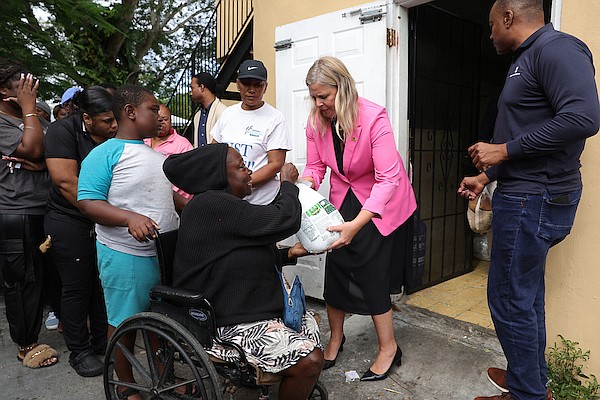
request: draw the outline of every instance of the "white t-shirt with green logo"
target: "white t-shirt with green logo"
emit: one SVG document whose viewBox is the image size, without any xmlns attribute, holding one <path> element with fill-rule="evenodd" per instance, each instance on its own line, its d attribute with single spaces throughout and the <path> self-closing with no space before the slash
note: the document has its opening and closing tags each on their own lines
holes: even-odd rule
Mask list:
<svg viewBox="0 0 600 400">
<path fill-rule="evenodd" d="M 288 151 L 292 149 L 290 135 L 283 114 L 265 102 L 262 107 L 256 110 L 243 110 L 240 103 L 225 109 L 211 132 L 215 140 L 220 143 L 226 143 L 240 153 L 247 167 L 254 172 L 268 163 L 268 151 L 282 149 Z M 255 189 L 252 193 L 244 198 L 252 204 L 263 205 L 271 203 L 279 191 L 279 178 L 277 177 Z"/>
</svg>

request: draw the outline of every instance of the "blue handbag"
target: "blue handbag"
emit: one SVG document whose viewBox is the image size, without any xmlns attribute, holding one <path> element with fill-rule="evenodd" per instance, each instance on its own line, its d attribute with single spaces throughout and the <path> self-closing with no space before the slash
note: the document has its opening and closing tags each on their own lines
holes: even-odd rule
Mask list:
<svg viewBox="0 0 600 400">
<path fill-rule="evenodd" d="M 295 330 L 297 332 L 301 332 L 302 328 L 302 320 L 306 310 L 306 303 L 304 290 L 301 282 L 298 276 L 296 275 L 292 285 L 290 286 L 280 270 L 278 272 L 282 285 L 284 297 L 284 306 L 282 318 L 285 325 L 290 328 Z"/>
</svg>

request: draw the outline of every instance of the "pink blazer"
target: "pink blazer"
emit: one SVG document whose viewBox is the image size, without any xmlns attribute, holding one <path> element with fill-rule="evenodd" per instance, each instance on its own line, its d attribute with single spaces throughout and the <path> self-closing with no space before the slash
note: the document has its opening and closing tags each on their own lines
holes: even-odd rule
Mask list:
<svg viewBox="0 0 600 400">
<path fill-rule="evenodd" d="M 328 166 L 331 170 L 331 183 L 330 202 L 339 209 L 350 187 L 364 208 L 378 215 L 373 222 L 382 235 L 387 236 L 408 219 L 416 209 L 416 200 L 401 158 L 397 150 L 390 121 L 384 108 L 363 98 L 359 98 L 357 127 L 345 144 L 343 167 L 345 175 L 341 174 L 338 169 L 333 143 L 331 126 L 323 136 L 307 124 L 306 134 L 307 138 L 307 165 L 302 175 L 314 179 L 316 190 L 320 185 Z"/>
</svg>

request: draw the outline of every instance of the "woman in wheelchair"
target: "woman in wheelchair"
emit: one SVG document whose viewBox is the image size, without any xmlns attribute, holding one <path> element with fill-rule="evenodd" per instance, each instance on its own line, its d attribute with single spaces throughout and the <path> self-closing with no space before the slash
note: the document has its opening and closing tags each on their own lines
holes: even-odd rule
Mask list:
<svg viewBox="0 0 600 400">
<path fill-rule="evenodd" d="M 245 166 L 241 154 L 226 144 L 213 144 L 171 157 L 164 162 L 164 171 L 173 184 L 194 196 L 182 212 L 173 268 L 173 286 L 202 292 L 214 307 L 217 330 L 220 339 L 238 344 L 244 351 L 249 363 L 265 372 L 281 374 L 282 378 L 279 390 L 279 399 L 294 400 L 307 400 L 323 367 L 323 355 L 320 342 L 318 325 L 309 311 L 305 314 L 301 333 L 285 326 L 281 318 L 283 309 L 283 289 L 276 269 L 287 263 L 293 263 L 296 257 L 307 253 L 298 245 L 290 249 L 278 250 L 273 243 L 293 235 L 300 228 L 301 208 L 298 198 L 298 190 L 294 184 L 299 173 L 292 163 L 285 164 L 280 173 L 281 187 L 279 194 L 270 205 L 253 205 L 242 199 L 252 191 L 251 171 Z M 206 352 L 215 357 L 230 362 L 236 359 L 238 353 L 215 344 Z"/>
</svg>

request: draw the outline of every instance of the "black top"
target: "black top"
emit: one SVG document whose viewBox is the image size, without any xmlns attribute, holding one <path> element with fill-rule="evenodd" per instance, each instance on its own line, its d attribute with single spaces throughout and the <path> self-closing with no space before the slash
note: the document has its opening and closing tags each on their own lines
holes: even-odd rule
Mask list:
<svg viewBox="0 0 600 400">
<path fill-rule="evenodd" d="M 300 226 L 301 208 L 298 198 L 298 187 L 288 182 L 282 182 L 279 196 L 270 205 L 253 205 L 224 191 L 210 190 L 196 195 L 184 208 L 181 218 L 173 269 L 173 286 L 203 292 L 215 309 L 217 326 L 224 326 L 281 317 L 283 308 L 283 292 L 275 266 L 282 263 L 281 256 L 273 243 L 285 239 L 298 231 Z"/>
<path fill-rule="evenodd" d="M 0 160 L 0 214 L 33 215 L 44 215 L 50 183 L 47 171 L 32 171 L 22 168 L 22 164 L 12 161 Z M 11 156 L 19 146 L 23 138 L 24 123 L 22 119 L 0 113 L 0 155 L 5 156 Z M 43 131 L 49 126 L 45 120 L 40 119 Z"/>
<path fill-rule="evenodd" d="M 336 124 L 332 119 L 331 123 L 332 137 L 336 159 L 338 169 L 341 174 L 345 176 L 343 168 L 343 162 L 344 144 L 338 135 L 336 131 Z M 343 137 L 343 132 L 340 127 L 340 136 Z"/>
<path fill-rule="evenodd" d="M 290 236 L 300 230 L 301 206 L 298 199 L 298 187 L 288 182 L 282 182 L 279 194 L 270 205 L 253 205 L 229 193 L 226 169 L 229 145 L 220 142 L 168 157 L 163 166 L 166 176 L 179 188 L 195 195 L 182 212 L 173 268 L 173 286 L 202 292 L 215 308 L 217 326 L 224 326 L 282 317 L 283 303 L 282 287 L 275 267 L 285 262 L 273 244 Z"/>
<path fill-rule="evenodd" d="M 580 163 L 579 159 L 584 147 L 585 139 L 598 132 L 600 121 L 600 109 L 591 52 L 585 44 L 573 36 L 554 30 L 552 24 L 547 24 L 532 35 L 516 50 L 498 103 L 498 114 L 494 131 L 493 143 L 506 143 L 509 159 L 496 167 L 490 168 L 486 173 L 493 180 L 497 178 L 499 191 L 507 193 L 541 194 L 546 187 L 553 195 L 581 189 Z"/>
<path fill-rule="evenodd" d="M 80 115 L 76 113 L 66 118 L 55 122 L 48 129 L 45 139 L 45 154 L 46 158 L 57 158 L 77 160 L 78 164 L 78 172 L 81 168 L 81 163 L 93 148 L 97 145 L 88 133 L 84 131 Z M 48 209 L 54 212 L 53 217 L 76 223 L 83 226 L 88 226 L 92 227 L 93 223 L 68 201 L 64 197 L 57 186 L 52 185 L 48 199 Z"/>
</svg>

